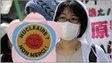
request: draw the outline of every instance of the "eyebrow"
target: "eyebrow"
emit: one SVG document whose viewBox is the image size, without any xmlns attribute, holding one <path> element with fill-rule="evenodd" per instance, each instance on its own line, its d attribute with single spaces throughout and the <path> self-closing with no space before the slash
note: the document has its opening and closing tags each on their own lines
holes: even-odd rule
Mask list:
<svg viewBox="0 0 112 63">
<path fill-rule="evenodd" d="M 59 14 L 61 15 L 62 14 L 67 15 L 64 13 Z M 73 16 L 77 16 L 75 15 L 70 15 Z"/>
</svg>

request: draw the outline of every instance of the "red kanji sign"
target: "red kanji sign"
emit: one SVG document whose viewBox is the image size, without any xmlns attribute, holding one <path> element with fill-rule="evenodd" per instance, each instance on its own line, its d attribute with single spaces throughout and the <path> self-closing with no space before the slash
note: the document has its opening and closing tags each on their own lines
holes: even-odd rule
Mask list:
<svg viewBox="0 0 112 63">
<path fill-rule="evenodd" d="M 104 21 L 100 22 L 94 22 L 91 24 L 92 30 L 92 37 L 93 39 L 98 38 L 102 38 L 109 37 L 107 25 L 108 22 L 107 21 Z"/>
<path fill-rule="evenodd" d="M 97 16 L 96 9 L 94 8 L 89 8 L 88 12 L 89 10 L 89 15 L 90 17 L 94 17 Z"/>
</svg>

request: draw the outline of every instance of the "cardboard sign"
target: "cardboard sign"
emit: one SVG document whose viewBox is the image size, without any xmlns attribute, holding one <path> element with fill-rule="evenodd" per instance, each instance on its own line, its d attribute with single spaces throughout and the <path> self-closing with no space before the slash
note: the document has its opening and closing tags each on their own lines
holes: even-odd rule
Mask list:
<svg viewBox="0 0 112 63">
<path fill-rule="evenodd" d="M 58 24 L 52 21 L 45 21 L 45 19 L 40 15 L 36 13 L 32 13 L 30 14 L 21 22 L 12 22 L 9 27 L 8 30 L 8 34 L 9 38 L 12 43 L 13 47 L 12 48 L 12 57 L 14 62 L 54 62 L 56 61 L 56 57 L 55 46 L 57 41 L 58 41 L 60 33 L 59 33 L 61 29 L 60 28 Z"/>
</svg>

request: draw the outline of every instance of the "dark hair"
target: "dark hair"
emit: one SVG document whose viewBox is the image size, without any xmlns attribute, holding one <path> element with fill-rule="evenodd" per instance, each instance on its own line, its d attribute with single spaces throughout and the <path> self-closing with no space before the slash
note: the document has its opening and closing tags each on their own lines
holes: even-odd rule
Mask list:
<svg viewBox="0 0 112 63">
<path fill-rule="evenodd" d="M 11 49 L 9 47 L 9 43 L 8 45 L 9 39 L 7 35 L 6 33 L 1 39 L 1 54 L 3 54 L 3 56 L 1 58 L 1 62 L 13 62 L 11 54 Z"/>
<path fill-rule="evenodd" d="M 67 0 L 67 1 L 60 3 L 58 7 L 57 8 L 56 12 L 54 16 L 54 21 L 57 21 L 57 19 L 61 13 L 66 7 L 70 7 L 70 9 L 72 9 L 74 13 L 75 13 L 78 18 L 79 16 L 80 25 L 81 23 L 80 34 L 79 33 L 78 38 L 82 37 L 82 36 L 84 33 L 87 27 L 88 18 L 87 15 L 86 11 L 80 3 L 74 0 Z"/>
<path fill-rule="evenodd" d="M 9 44 L 8 46 L 9 39 L 6 33 L 1 39 L 1 52 L 2 54 L 11 53 L 11 51 L 9 47 L 8 48 Z"/>
</svg>

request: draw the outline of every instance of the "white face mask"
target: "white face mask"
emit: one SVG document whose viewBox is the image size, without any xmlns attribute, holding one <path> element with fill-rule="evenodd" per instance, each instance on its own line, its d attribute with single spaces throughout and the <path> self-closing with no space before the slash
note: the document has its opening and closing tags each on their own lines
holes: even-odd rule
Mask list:
<svg viewBox="0 0 112 63">
<path fill-rule="evenodd" d="M 61 38 L 65 40 L 71 40 L 75 38 L 77 38 L 77 35 L 78 37 L 80 30 L 79 32 L 80 28 L 80 25 L 79 24 L 75 24 L 68 22 L 59 22 L 60 26 L 62 27 Z"/>
</svg>

